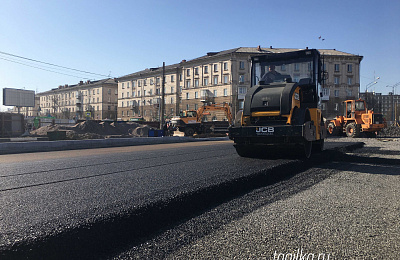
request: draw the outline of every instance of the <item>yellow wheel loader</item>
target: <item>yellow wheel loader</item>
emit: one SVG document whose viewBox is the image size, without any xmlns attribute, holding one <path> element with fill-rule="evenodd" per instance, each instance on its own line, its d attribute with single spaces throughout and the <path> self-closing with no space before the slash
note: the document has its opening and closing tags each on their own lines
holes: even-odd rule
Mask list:
<svg viewBox="0 0 400 260">
<path fill-rule="evenodd" d="M 251 87 L 245 96 L 244 107 L 236 116 L 235 125 L 229 128 L 229 137 L 234 141 L 236 150 L 239 155 L 245 157 L 251 157 L 261 155 L 275 146 L 300 146 L 299 154 L 307 158 L 311 156 L 313 148 L 320 151 L 324 148 L 324 139 L 327 133 L 320 107 L 319 99 L 321 91 L 320 84 L 322 76 L 320 54 L 316 49 L 307 49 L 299 51 L 282 53 L 274 53 L 252 57 L 251 82 Z"/>
</svg>

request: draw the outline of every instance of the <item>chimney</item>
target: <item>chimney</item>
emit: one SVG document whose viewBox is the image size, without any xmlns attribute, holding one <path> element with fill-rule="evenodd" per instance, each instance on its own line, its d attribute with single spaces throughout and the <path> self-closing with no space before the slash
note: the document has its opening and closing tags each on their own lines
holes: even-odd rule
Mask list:
<svg viewBox="0 0 400 260">
<path fill-rule="evenodd" d="M 83 85 L 83 81 L 81 81 L 80 80 L 79 85 Z"/>
<path fill-rule="evenodd" d="M 258 44 L 257 51 L 262 51 L 261 48 L 260 44 L 259 46 Z"/>
<path fill-rule="evenodd" d="M 70 86 L 67 84 L 65 84 L 64 87 L 67 88 Z"/>
<path fill-rule="evenodd" d="M 181 62 L 183 63 L 187 61 L 185 60 L 184 58 Z"/>
</svg>

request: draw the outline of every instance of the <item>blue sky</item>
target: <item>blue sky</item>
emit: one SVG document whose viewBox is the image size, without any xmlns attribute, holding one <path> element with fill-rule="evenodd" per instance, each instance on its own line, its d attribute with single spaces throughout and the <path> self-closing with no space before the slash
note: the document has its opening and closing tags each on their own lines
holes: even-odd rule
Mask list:
<svg viewBox="0 0 400 260">
<path fill-rule="evenodd" d="M 334 49 L 364 56 L 361 65 L 361 90 L 376 77 L 381 77 L 370 90 L 386 94 L 392 89 L 385 86 L 400 82 L 400 1 L 396 0 L 377 1 L 373 0 L 333 1 L 314 0 L 260 1 L 251 0 L 241 1 L 208 1 L 152 0 L 140 1 L 70 0 L 66 1 L 10 0 L 1 0 L 0 17 L 0 51 L 32 59 L 107 76 L 118 77 L 147 68 L 161 66 L 164 60 L 167 65 L 201 56 L 212 51 L 220 51 L 238 47 L 251 47 L 304 48 Z M 84 79 L 101 79 L 106 77 L 52 67 L 0 54 L 0 88 L 8 87 L 34 90 L 40 92 L 66 84 L 75 84 Z M 53 73 L 45 70 L 52 70 L 60 73 Z M 324 41 L 318 40 L 321 35 Z M 42 67 L 37 69 L 29 66 Z M 396 93 L 400 93 L 399 87 Z"/>
</svg>

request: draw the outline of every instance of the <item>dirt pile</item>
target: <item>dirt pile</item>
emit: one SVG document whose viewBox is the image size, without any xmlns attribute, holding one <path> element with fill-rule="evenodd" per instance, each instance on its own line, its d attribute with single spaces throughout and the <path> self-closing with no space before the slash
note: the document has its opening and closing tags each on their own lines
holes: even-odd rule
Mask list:
<svg viewBox="0 0 400 260">
<path fill-rule="evenodd" d="M 400 137 L 400 127 L 398 126 L 390 126 L 386 128 L 379 132 L 379 136 L 384 137 Z"/>
<path fill-rule="evenodd" d="M 60 131 L 66 131 L 66 135 L 67 139 L 73 140 L 82 139 L 102 139 L 116 137 L 143 137 L 148 136 L 149 131 L 151 127 L 133 122 L 114 123 L 102 122 L 98 123 L 93 121 L 83 121 L 73 126 L 51 125 L 42 127 L 30 132 L 31 136 L 47 136 L 47 132 Z"/>
</svg>

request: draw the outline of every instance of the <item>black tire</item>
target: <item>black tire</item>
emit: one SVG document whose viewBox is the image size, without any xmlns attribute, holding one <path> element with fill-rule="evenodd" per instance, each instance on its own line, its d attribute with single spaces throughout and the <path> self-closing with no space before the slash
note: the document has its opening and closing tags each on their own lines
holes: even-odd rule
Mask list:
<svg viewBox="0 0 400 260">
<path fill-rule="evenodd" d="M 307 160 L 308 159 L 311 157 L 312 152 L 313 142 L 311 141 L 304 140 L 303 144 L 304 152 L 304 156 Z"/>
<path fill-rule="evenodd" d="M 185 134 L 185 136 L 193 136 L 194 134 L 194 129 L 191 127 L 186 127 L 184 132 Z"/>
<path fill-rule="evenodd" d="M 360 133 L 360 130 L 355 123 L 349 123 L 346 127 L 346 133 L 347 137 L 349 137 L 354 138 L 359 137 Z"/>
<path fill-rule="evenodd" d="M 327 131 L 330 136 L 337 136 L 338 134 L 338 129 L 333 122 L 331 122 L 328 124 Z"/>
</svg>

